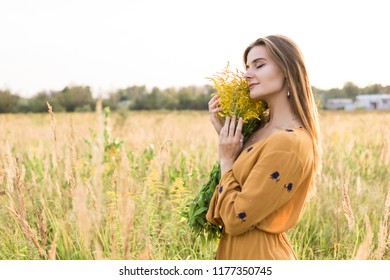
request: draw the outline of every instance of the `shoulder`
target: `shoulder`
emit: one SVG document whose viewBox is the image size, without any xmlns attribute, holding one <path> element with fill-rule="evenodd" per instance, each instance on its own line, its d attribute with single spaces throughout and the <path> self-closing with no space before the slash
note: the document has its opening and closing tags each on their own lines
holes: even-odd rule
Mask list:
<svg viewBox="0 0 390 280">
<path fill-rule="evenodd" d="M 271 151 L 284 151 L 289 153 L 308 154 L 313 154 L 313 142 L 311 137 L 309 133 L 305 129 L 301 128 L 293 128 L 291 129 L 283 129 L 275 133 L 268 137 L 264 144 L 264 149 Z"/>
</svg>

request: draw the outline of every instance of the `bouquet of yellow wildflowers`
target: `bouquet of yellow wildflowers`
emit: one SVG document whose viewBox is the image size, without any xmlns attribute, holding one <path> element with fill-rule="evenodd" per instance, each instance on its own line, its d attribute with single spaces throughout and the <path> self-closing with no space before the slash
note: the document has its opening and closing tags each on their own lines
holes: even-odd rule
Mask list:
<svg viewBox="0 0 390 280">
<path fill-rule="evenodd" d="M 267 104 L 262 101 L 255 101 L 250 98 L 250 94 L 248 84 L 244 77 L 244 73 L 236 69 L 236 72 L 231 71 L 228 64 L 224 70 L 210 78 L 220 98 L 220 105 L 222 109 L 219 113 L 221 118 L 235 115 L 243 118 L 243 125 L 242 132 L 245 142 L 255 129 L 259 127 L 264 119 L 264 116 L 267 111 Z M 203 244 L 208 240 L 212 240 L 221 237 L 221 227 L 210 223 L 206 219 L 206 214 L 208 210 L 210 201 L 213 195 L 215 188 L 218 184 L 221 176 L 220 171 L 220 164 L 218 160 L 214 165 L 210 173 L 209 180 L 204 184 L 199 192 L 193 200 L 186 207 L 182 213 L 187 219 L 190 227 L 197 236 L 199 236 Z"/>
</svg>

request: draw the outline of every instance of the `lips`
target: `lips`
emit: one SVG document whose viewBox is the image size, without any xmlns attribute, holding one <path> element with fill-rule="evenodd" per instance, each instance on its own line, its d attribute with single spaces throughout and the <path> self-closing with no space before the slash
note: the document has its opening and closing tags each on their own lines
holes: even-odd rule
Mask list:
<svg viewBox="0 0 390 280">
<path fill-rule="evenodd" d="M 250 83 L 249 85 L 249 89 L 251 89 L 260 83 Z"/>
</svg>

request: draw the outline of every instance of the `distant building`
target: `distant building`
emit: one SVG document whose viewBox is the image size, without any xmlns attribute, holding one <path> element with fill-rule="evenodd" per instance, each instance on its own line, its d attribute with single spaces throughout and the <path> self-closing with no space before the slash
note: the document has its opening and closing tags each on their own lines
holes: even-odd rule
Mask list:
<svg viewBox="0 0 390 280">
<path fill-rule="evenodd" d="M 360 95 L 356 96 L 356 100 L 354 101 L 351 99 L 344 98 L 340 98 L 328 99 L 326 102 L 326 109 L 333 110 L 346 110 L 348 111 L 357 109 L 376 110 L 390 110 L 390 94 L 369 94 L 365 95 Z"/>
<path fill-rule="evenodd" d="M 353 105 L 353 101 L 352 99 L 342 98 L 331 98 L 333 99 L 328 99 L 326 102 L 326 109 L 333 110 L 345 110 L 346 108 L 347 107 Z"/>
<path fill-rule="evenodd" d="M 354 102 L 355 108 L 362 108 L 370 110 L 390 110 L 390 94 L 371 94 L 367 95 L 359 95 L 356 97 L 356 101 Z"/>
</svg>

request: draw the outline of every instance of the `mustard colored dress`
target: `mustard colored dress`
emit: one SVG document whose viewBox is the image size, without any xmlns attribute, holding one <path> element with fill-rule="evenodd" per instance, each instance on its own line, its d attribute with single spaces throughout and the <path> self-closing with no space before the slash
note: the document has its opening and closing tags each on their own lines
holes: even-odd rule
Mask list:
<svg viewBox="0 0 390 280">
<path fill-rule="evenodd" d="M 206 217 L 211 223 L 223 226 L 223 232 L 218 247 L 216 259 L 263 259 L 268 260 L 297 259 L 295 254 L 286 236 L 285 232 L 297 224 L 303 210 L 308 191 L 311 185 L 314 174 L 313 159 L 313 143 L 310 136 L 304 128 L 294 128 L 281 130 L 243 150 L 235 162 L 232 168 L 223 175 L 213 195 Z"/>
</svg>

